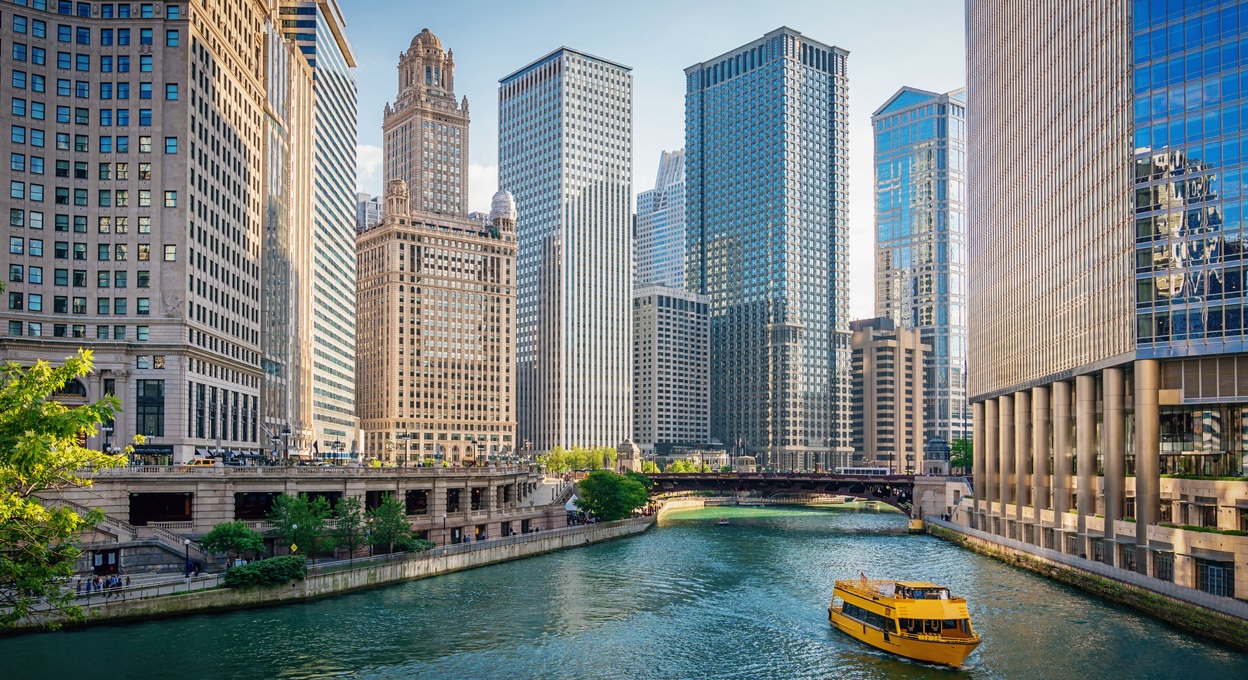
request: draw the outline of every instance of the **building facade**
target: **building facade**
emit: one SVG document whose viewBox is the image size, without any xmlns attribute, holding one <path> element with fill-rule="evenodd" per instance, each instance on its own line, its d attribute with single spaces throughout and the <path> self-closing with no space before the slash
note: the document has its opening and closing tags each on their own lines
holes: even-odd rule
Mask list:
<svg viewBox="0 0 1248 680">
<path fill-rule="evenodd" d="M 706 296 L 663 286 L 645 286 L 635 290 L 633 307 L 634 423 L 634 441 L 646 454 L 653 455 L 656 444 L 709 444 L 710 413 L 709 390 L 710 347 L 709 342 L 709 301 Z"/>
<path fill-rule="evenodd" d="M 811 40 L 790 28 L 780 28 L 746 45 L 686 69 L 686 167 L 687 283 L 690 290 L 709 296 L 711 307 L 711 436 L 745 450 L 773 469 L 822 468 L 849 449 L 849 368 L 847 224 L 847 51 Z"/>
<path fill-rule="evenodd" d="M 266 73 L 258 43 L 274 20 L 265 3 L 51 3 L 4 3 L 2 71 L 7 82 L 0 124 L 9 131 L 8 162 L 0 171 L 9 190 L 4 322 L 0 359 L 28 364 L 38 359 L 58 360 L 83 348 L 95 352 L 95 373 L 69 385 L 59 398 L 72 405 L 115 394 L 122 404 L 111 429 L 87 441 L 94 448 L 124 445 L 137 433 L 149 439 L 137 452 L 148 460 L 182 460 L 210 449 L 256 452 L 267 445 L 259 423 L 261 387 L 261 260 L 266 169 Z"/>
<path fill-rule="evenodd" d="M 925 384 L 925 359 L 930 350 L 920 330 L 897 325 L 889 316 L 851 322 L 852 362 L 851 384 L 853 457 L 841 465 L 887 468 L 894 474 L 928 473 L 934 467 L 937 474 L 947 472 L 947 467 L 942 468 L 941 461 L 924 461 L 925 414 L 922 405 Z"/>
<path fill-rule="evenodd" d="M 891 318 L 898 326 L 920 329 L 930 350 L 924 372 L 924 443 L 937 439 L 945 443 L 931 448 L 941 451 L 952 441 L 969 437 L 970 415 L 966 399 L 966 103 L 964 89 L 944 94 L 904 87 L 873 113 L 875 182 L 875 316 Z"/>
<path fill-rule="evenodd" d="M 291 429 L 290 450 L 319 457 L 344 456 L 359 452 L 356 410 L 355 213 L 357 90 L 352 70 L 357 65 L 345 32 L 345 20 L 336 0 L 280 0 L 278 10 L 284 36 L 298 45 L 314 75 L 313 142 L 313 182 L 312 237 L 307 244 L 311 265 L 310 280 L 302 281 L 299 298 L 299 354 L 311 367 L 310 409 L 304 419 L 311 429 Z"/>
<path fill-rule="evenodd" d="M 639 288 L 651 284 L 685 290 L 685 220 L 684 216 L 685 194 L 685 172 L 684 149 L 662 153 L 654 189 L 638 193 L 634 250 L 635 260 L 634 287 Z"/>
<path fill-rule="evenodd" d="M 485 226 L 445 215 L 407 214 L 410 198 L 402 180 L 391 180 L 386 197 L 386 214 L 382 223 L 358 234 L 359 314 L 368 332 L 360 336 L 360 412 L 365 458 L 406 465 L 430 459 L 451 462 L 481 461 L 512 453 L 515 438 L 513 313 L 515 297 L 512 275 L 515 254 L 515 205 L 505 191 L 496 196 L 492 222 Z"/>
<path fill-rule="evenodd" d="M 382 196 L 376 196 L 366 193 L 356 193 L 356 228 L 360 231 L 370 228 L 380 222 L 384 215 L 384 205 Z"/>
<path fill-rule="evenodd" d="M 467 98 L 457 102 L 454 91 L 454 67 L 453 50 L 444 50 L 439 39 L 426 28 L 413 38 L 408 50 L 400 54 L 398 69 L 398 91 L 394 104 L 386 104 L 383 123 L 383 167 L 385 180 L 403 179 L 411 192 L 409 212 L 440 214 L 462 217 L 468 215 L 468 173 L 469 115 Z"/>
<path fill-rule="evenodd" d="M 1238 2 L 1158 3 L 1103 0 L 1076 6 L 1052 1 L 1017 9 L 980 1 L 968 2 L 968 112 L 970 397 L 974 415 L 975 504 L 968 521 L 976 528 L 1221 595 L 1248 593 L 1248 542 L 1221 534 L 1213 542 L 1181 525 L 1242 530 L 1248 520 L 1248 486 L 1211 479 L 1245 473 L 1248 434 L 1242 329 L 1238 180 L 1242 136 L 1235 114 L 1239 96 L 1237 46 L 1242 35 Z M 1037 16 L 1060 17 L 1021 34 L 1016 26 Z M 1078 157 L 1078 163 L 1044 164 L 1042 157 Z M 1205 479 L 1162 480 L 1162 472 Z M 1060 44 L 1065 59 L 1051 58 Z"/>
<path fill-rule="evenodd" d="M 517 225 L 518 240 L 517 363 L 519 434 L 522 446 L 539 452 L 557 446 L 613 446 L 632 437 L 632 222 L 631 199 L 632 137 L 632 82 L 628 67 L 563 47 L 502 79 L 499 91 L 499 138 L 500 186 L 514 194 L 521 213 Z"/>
</svg>

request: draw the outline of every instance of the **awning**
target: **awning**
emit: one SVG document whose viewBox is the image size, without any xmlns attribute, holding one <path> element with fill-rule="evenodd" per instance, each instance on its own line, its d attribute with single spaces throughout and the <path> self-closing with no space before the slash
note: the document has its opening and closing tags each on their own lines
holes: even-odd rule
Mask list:
<svg viewBox="0 0 1248 680">
<path fill-rule="evenodd" d="M 575 494 L 565 503 L 565 510 L 570 511 L 576 511 L 580 509 L 575 505 L 575 501 L 579 498 Z"/>
<path fill-rule="evenodd" d="M 1119 544 L 1124 545 L 1136 545 L 1136 541 L 1134 537 L 1120 535 L 1113 538 L 1112 541 Z"/>
<path fill-rule="evenodd" d="M 202 448 L 195 448 L 195 455 L 201 457 L 211 457 L 211 453 L 207 450 Z"/>
<path fill-rule="evenodd" d="M 1233 563 L 1235 559 L 1234 553 L 1197 548 L 1192 548 L 1187 551 L 1179 554 L 1186 555 L 1195 558 L 1210 561 Z"/>
<path fill-rule="evenodd" d="M 1248 499 L 1236 499 L 1235 502 L 1234 507 L 1244 509 L 1248 509 Z"/>
<path fill-rule="evenodd" d="M 1174 546 L 1169 543 L 1161 541 L 1149 541 L 1147 548 L 1155 551 L 1174 552 Z"/>
</svg>

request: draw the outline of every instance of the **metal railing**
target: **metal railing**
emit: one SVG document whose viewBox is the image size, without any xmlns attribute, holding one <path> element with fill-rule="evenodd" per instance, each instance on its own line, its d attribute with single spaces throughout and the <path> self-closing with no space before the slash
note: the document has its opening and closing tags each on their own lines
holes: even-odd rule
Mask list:
<svg viewBox="0 0 1248 680">
<path fill-rule="evenodd" d="M 203 466 L 175 465 L 165 466 L 131 465 L 121 467 L 97 469 L 88 468 L 78 471 L 82 476 L 109 477 L 136 475 L 168 475 L 198 477 L 347 477 L 403 476 L 410 477 L 454 477 L 458 476 L 483 477 L 511 474 L 525 474 L 538 472 L 534 466 L 432 467 L 405 467 L 291 466 Z"/>
</svg>

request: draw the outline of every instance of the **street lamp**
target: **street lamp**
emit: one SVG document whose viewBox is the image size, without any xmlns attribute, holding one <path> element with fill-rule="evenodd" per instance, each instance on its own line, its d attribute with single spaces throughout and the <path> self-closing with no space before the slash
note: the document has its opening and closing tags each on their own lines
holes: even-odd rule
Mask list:
<svg viewBox="0 0 1248 680">
<path fill-rule="evenodd" d="M 404 450 L 403 467 L 406 468 L 410 454 L 410 441 L 412 438 L 412 433 L 405 431 L 397 438 L 404 440 Z"/>
<path fill-rule="evenodd" d="M 447 514 L 445 511 L 442 515 L 444 530 L 444 539 L 443 544 L 444 548 L 448 543 L 447 526 Z"/>
<path fill-rule="evenodd" d="M 297 534 L 298 524 L 292 524 L 292 528 L 291 549 L 292 555 L 297 549 Z"/>
<path fill-rule="evenodd" d="M 189 558 L 189 547 L 191 540 L 184 538 L 183 542 L 185 554 L 185 564 L 186 578 L 190 579 L 191 571 L 191 564 Z"/>
<path fill-rule="evenodd" d="M 290 427 L 286 424 L 283 428 L 280 434 L 284 442 L 285 454 L 285 461 L 288 466 L 290 462 L 289 455 L 289 448 L 291 433 Z"/>
</svg>

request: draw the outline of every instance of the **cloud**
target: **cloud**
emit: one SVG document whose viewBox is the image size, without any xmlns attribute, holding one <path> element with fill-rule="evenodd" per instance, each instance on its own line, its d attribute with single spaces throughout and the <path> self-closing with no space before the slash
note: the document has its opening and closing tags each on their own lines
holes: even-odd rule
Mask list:
<svg viewBox="0 0 1248 680">
<path fill-rule="evenodd" d="M 362 144 L 357 146 L 357 172 L 356 183 L 358 192 L 364 192 L 376 195 L 382 193 L 381 181 L 382 177 L 383 148 L 376 145 Z"/>
<path fill-rule="evenodd" d="M 470 163 L 469 168 L 468 187 L 469 211 L 489 212 L 492 197 L 498 190 L 498 165 L 482 165 L 475 163 Z"/>
</svg>

